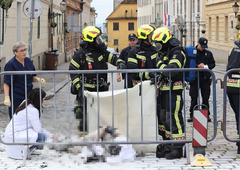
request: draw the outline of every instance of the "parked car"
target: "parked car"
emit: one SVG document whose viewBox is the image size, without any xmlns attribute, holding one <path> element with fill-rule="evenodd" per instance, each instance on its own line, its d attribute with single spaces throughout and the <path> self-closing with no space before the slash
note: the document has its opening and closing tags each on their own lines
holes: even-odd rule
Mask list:
<svg viewBox="0 0 240 170">
<path fill-rule="evenodd" d="M 113 54 L 114 55 L 120 56 L 119 55 L 121 54 L 117 52 L 116 52 L 114 48 L 108 47 L 107 46 L 107 50 Z"/>
</svg>

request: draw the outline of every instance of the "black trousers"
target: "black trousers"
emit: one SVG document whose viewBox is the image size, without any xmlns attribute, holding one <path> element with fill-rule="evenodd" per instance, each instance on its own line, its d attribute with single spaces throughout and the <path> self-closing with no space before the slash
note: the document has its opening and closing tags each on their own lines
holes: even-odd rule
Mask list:
<svg viewBox="0 0 240 170">
<path fill-rule="evenodd" d="M 125 74 L 124 81 L 124 89 L 126 89 L 126 87 L 131 88 L 133 87 L 132 79 L 132 75 L 130 74 L 128 74 L 128 78 L 127 81 L 128 79 L 127 85 L 129 86 L 126 86 L 126 76 Z"/>
<path fill-rule="evenodd" d="M 200 77 L 199 88 L 198 85 L 198 79 L 193 80 L 190 84 L 190 92 L 191 100 L 190 113 L 190 117 L 193 117 L 193 108 L 199 103 L 197 102 L 199 89 L 200 87 L 200 93 L 202 97 L 202 104 L 206 105 L 208 108 L 208 115 L 210 115 L 209 106 L 210 89 L 211 83 L 211 79 L 205 79 L 202 77 Z"/>
<path fill-rule="evenodd" d="M 239 93 L 227 93 L 230 104 L 235 114 L 236 123 L 237 127 L 237 133 L 239 136 L 239 96 L 240 98 Z M 237 142 L 237 146 L 240 146 L 240 142 Z"/>
</svg>

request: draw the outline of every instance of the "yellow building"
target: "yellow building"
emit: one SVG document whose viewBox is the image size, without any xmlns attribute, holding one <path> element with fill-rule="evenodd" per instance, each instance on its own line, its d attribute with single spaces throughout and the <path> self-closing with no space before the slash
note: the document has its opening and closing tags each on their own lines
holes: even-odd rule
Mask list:
<svg viewBox="0 0 240 170">
<path fill-rule="evenodd" d="M 208 45 L 209 49 L 213 52 L 214 57 L 217 62 L 222 62 L 226 63 L 227 61 L 229 51 L 235 46 L 234 43 L 235 40 L 238 40 L 238 31 L 235 27 L 239 22 L 237 18 L 235 18 L 235 14 L 232 7 L 234 5 L 235 1 L 231 0 L 207 0 L 205 6 L 206 4 L 205 13 L 206 32 L 204 35 L 209 41 L 208 40 Z M 240 13 L 237 13 L 237 15 L 240 15 Z"/>
<path fill-rule="evenodd" d="M 114 48 L 116 51 L 116 47 L 120 51 L 129 45 L 128 42 L 128 36 L 131 32 L 136 34 L 137 30 L 137 0 L 124 0 L 107 18 L 108 22 L 108 47 Z"/>
</svg>

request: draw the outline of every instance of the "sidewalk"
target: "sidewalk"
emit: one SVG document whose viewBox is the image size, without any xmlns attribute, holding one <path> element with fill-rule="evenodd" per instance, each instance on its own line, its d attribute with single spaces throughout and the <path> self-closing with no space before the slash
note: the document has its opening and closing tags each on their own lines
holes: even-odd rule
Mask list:
<svg viewBox="0 0 240 170">
<path fill-rule="evenodd" d="M 47 93 L 46 99 L 50 99 L 54 94 L 54 84 L 53 82 L 54 78 L 53 74 L 44 74 L 40 77 L 43 78 L 46 80 L 46 84 L 44 85 L 42 85 L 42 89 Z M 55 79 L 56 89 L 55 89 L 57 93 L 67 82 L 67 73 L 66 75 L 60 74 L 55 74 Z M 65 63 L 60 64 L 57 66 L 57 70 L 68 70 L 69 66 L 69 62 L 65 62 Z M 4 97 L 4 92 L 3 89 L 0 93 L 0 106 L 4 106 L 3 101 L 4 103 L 5 95 Z M 33 82 L 33 88 L 35 88 L 39 87 L 39 85 L 36 81 L 34 84 Z M 46 71 L 48 70 L 44 70 L 42 71 Z M 39 75 L 36 76 L 39 77 Z M 53 71 L 52 69 L 51 71 Z"/>
</svg>

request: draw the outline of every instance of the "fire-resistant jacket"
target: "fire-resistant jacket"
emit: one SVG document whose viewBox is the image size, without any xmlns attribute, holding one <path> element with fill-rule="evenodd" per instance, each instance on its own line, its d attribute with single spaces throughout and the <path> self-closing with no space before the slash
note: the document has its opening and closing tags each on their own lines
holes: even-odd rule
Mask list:
<svg viewBox="0 0 240 170">
<path fill-rule="evenodd" d="M 143 42 L 140 41 L 129 51 L 128 56 L 128 62 L 127 64 L 129 69 L 152 69 L 156 68 L 156 61 L 157 53 L 156 48 Z M 141 73 L 133 74 L 132 73 L 133 85 L 136 85 L 138 81 L 139 82 L 140 82 L 142 76 L 142 80 L 149 80 L 151 77 L 152 79 L 151 75 L 154 76 L 154 73 L 149 75 L 149 73 L 147 72 L 139 72 Z"/>
<path fill-rule="evenodd" d="M 168 50 L 167 55 L 161 59 L 160 58 L 157 62 L 157 68 L 162 69 L 183 68 L 185 68 L 184 67 L 186 60 L 186 56 L 184 52 L 182 50 L 178 49 L 174 50 L 173 48 L 171 49 L 175 51 Z M 183 88 L 183 80 L 182 73 L 173 72 L 171 74 L 171 78 L 172 82 L 171 84 L 172 90 L 182 90 Z M 166 91 L 170 90 L 170 85 L 169 81 L 165 79 L 161 88 L 159 89 L 162 91 Z M 167 76 L 168 78 L 169 74 L 168 72 L 163 72 L 161 73 L 165 75 L 166 78 Z"/>
<path fill-rule="evenodd" d="M 230 93 L 239 93 L 240 83 L 240 73 L 238 72 L 233 72 L 228 75 L 229 79 L 227 81 L 227 92 Z M 240 48 L 236 46 L 236 47 L 233 48 L 229 53 L 227 68 L 227 71 L 231 69 L 238 68 L 240 68 Z"/>
<path fill-rule="evenodd" d="M 108 69 L 107 62 L 112 64 L 112 65 L 116 66 L 121 62 L 125 62 L 106 50 L 106 52 L 104 53 L 100 51 L 96 48 L 94 46 L 88 45 L 86 51 L 84 50 L 80 47 L 80 50 L 75 53 L 70 63 L 69 70 L 106 70 Z M 97 74 L 84 74 L 84 87 L 97 90 Z M 72 81 L 73 85 L 78 89 L 81 87 L 82 75 L 83 74 L 70 74 Z M 102 80 L 107 81 L 107 73 L 103 73 L 98 75 L 99 80 L 98 83 L 103 83 Z"/>
</svg>

